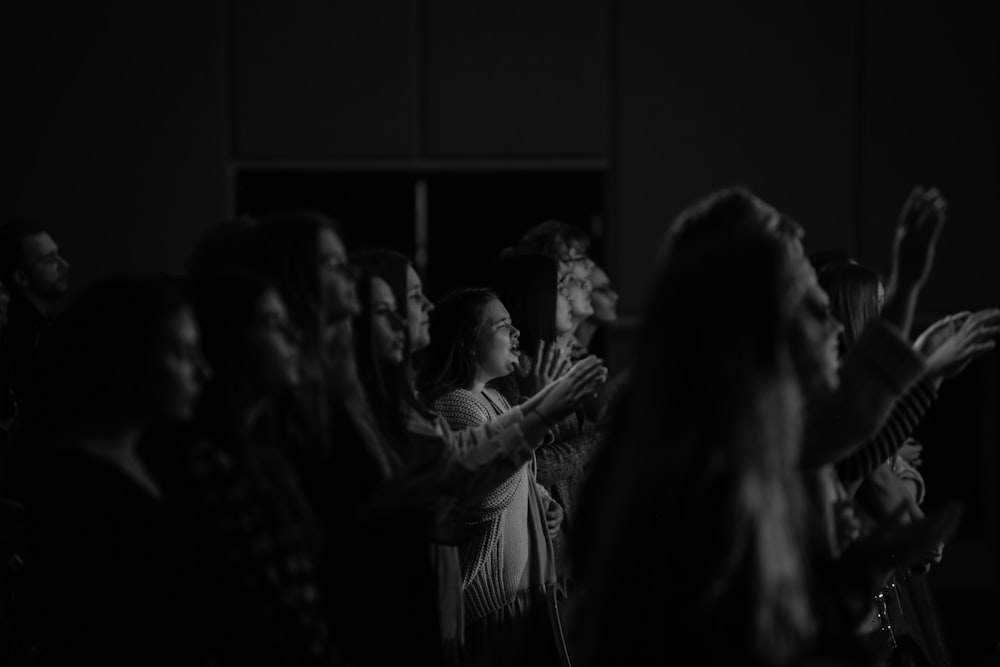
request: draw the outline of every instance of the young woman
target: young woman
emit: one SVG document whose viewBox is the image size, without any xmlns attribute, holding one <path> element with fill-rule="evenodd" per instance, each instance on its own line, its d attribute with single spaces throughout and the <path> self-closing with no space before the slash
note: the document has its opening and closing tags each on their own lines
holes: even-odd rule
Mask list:
<svg viewBox="0 0 1000 667">
<path fill-rule="evenodd" d="M 920 419 L 936 398 L 936 390 L 943 378 L 958 372 L 975 356 L 975 346 L 961 347 L 955 345 L 961 326 L 942 336 L 953 339 L 951 346 L 929 341 L 942 326 L 960 320 L 971 339 L 987 340 L 992 334 L 986 312 L 973 317 L 969 314 L 946 318 L 918 337 L 915 347 L 928 358 L 927 372 L 915 389 L 903 396 L 887 422 L 864 450 L 881 451 L 886 458 L 863 478 L 846 477 L 860 513 L 860 520 L 850 533 L 838 536 L 843 541 L 869 530 L 873 522 L 883 521 L 903 508 L 903 520 L 907 522 L 922 520 L 923 479 L 916 467 L 906 463 L 900 453 Z M 874 644 L 889 647 L 894 660 L 901 665 L 913 660 L 918 664 L 946 664 L 949 658 L 936 609 L 924 575 L 932 564 L 941 561 L 943 542 L 935 545 L 916 563 L 897 569 L 876 597 L 865 629 Z M 819 283 L 829 296 L 832 315 L 843 323 L 840 352 L 843 357 L 855 345 L 866 325 L 880 315 L 885 293 L 883 284 L 876 271 L 852 260 L 831 262 L 818 270 Z M 858 467 L 849 460 L 837 467 L 843 475 L 852 475 Z"/>
<path fill-rule="evenodd" d="M 164 502 L 163 491 L 140 452 L 140 443 L 152 429 L 191 421 L 206 377 L 195 318 L 185 300 L 160 278 L 124 276 L 105 279 L 77 297 L 59 320 L 44 356 L 40 421 L 31 425 L 44 449 L 32 472 L 32 491 L 28 502 L 32 576 L 39 610 L 40 648 L 48 665 L 205 665 L 208 621 L 187 531 L 178 525 Z"/>
<path fill-rule="evenodd" d="M 573 331 L 572 302 L 565 281 L 560 281 L 557 261 L 546 255 L 535 253 L 512 253 L 502 257 L 492 269 L 491 285 L 519 328 L 521 349 L 538 352 L 533 357 L 523 353 L 515 372 L 493 382 L 512 406 L 534 394 L 550 373 L 558 376 L 570 356 L 560 348 L 557 342 L 560 337 Z M 567 590 L 572 587 L 572 568 L 567 542 L 571 537 L 575 500 L 590 460 L 601 439 L 596 424 L 590 421 L 584 409 L 579 409 L 553 428 L 553 438 L 536 451 L 537 479 L 561 509 L 562 519 L 559 530 L 553 536 L 559 577 L 563 588 Z"/>
<path fill-rule="evenodd" d="M 204 588 L 213 592 L 220 665 L 241 665 L 261 661 L 283 664 L 341 665 L 324 615 L 315 567 L 323 540 L 313 512 L 305 499 L 298 476 L 288 457 L 289 439 L 279 412 L 283 399 L 297 387 L 300 377 L 298 334 L 291 325 L 283 301 L 273 287 L 260 276 L 240 270 L 224 269 L 199 275 L 190 286 L 206 357 L 213 369 L 190 440 L 165 477 L 170 480 L 175 506 L 197 537 L 197 552 L 205 571 Z"/>
<path fill-rule="evenodd" d="M 568 658 L 555 600 L 556 564 L 551 535 L 558 530 L 562 511 L 544 488 L 537 483 L 534 462 L 529 461 L 495 487 L 468 515 L 466 521 L 478 527 L 478 534 L 462 546 L 463 592 L 467 617 L 466 638 L 466 663 L 472 665 L 519 665 L 568 664 Z M 425 369 L 430 380 L 423 393 L 454 430 L 475 427 L 500 419 L 512 409 L 502 394 L 487 384 L 512 373 L 518 362 L 518 332 L 502 302 L 490 290 L 472 288 L 454 292 L 438 303 L 432 316 L 431 345 Z"/>
<path fill-rule="evenodd" d="M 588 539 L 584 542 L 586 593 L 577 612 L 573 635 L 585 664 L 645 664 L 668 661 L 672 655 L 695 655 L 706 664 L 780 665 L 797 656 L 812 635 L 815 622 L 808 595 L 802 509 L 804 494 L 795 464 L 799 442 L 801 399 L 789 351 L 795 295 L 790 289 L 793 266 L 779 240 L 745 237 L 710 245 L 661 267 L 648 307 L 632 380 L 609 435 L 614 446 L 603 449 L 595 463 L 602 471 L 599 485 L 589 480 L 580 505 Z"/>
<path fill-rule="evenodd" d="M 603 378 L 603 367 L 594 360 L 581 365 L 562 382 L 549 387 L 532 401 L 508 413 L 503 419 L 479 427 L 453 430 L 442 416 L 428 409 L 416 394 L 406 356 L 413 351 L 412 339 L 419 336 L 417 345 L 427 336 L 421 330 L 431 306 L 422 293 L 419 280 L 406 257 L 392 251 L 377 250 L 351 256 L 365 276 L 360 283 L 366 314 L 357 320 L 357 345 L 360 374 L 403 468 L 395 479 L 420 497 L 429 510 L 443 503 L 473 506 L 522 466 L 541 442 L 551 421 L 571 409 L 575 401 Z M 450 520 L 441 525 L 439 513 L 425 538 L 439 543 L 435 553 L 438 564 L 443 639 L 453 654 L 464 639 L 461 578 L 456 547 L 440 544 L 460 541 Z M 403 355 L 399 354 L 392 334 L 392 325 L 407 340 Z M 405 307 L 400 295 L 407 295 Z"/>
</svg>

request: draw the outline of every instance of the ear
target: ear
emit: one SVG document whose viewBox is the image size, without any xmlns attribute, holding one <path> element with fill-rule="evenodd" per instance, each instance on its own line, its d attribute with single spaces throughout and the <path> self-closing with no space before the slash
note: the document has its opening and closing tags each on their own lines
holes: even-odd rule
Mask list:
<svg viewBox="0 0 1000 667">
<path fill-rule="evenodd" d="M 27 288 L 29 283 L 28 276 L 23 270 L 18 268 L 13 270 L 12 275 L 13 282 L 17 285 L 23 288 Z"/>
</svg>

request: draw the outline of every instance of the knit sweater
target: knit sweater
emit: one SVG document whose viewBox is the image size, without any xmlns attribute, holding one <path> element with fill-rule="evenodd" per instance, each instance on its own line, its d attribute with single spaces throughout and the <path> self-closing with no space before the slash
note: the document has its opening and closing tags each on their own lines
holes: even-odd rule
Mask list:
<svg viewBox="0 0 1000 667">
<path fill-rule="evenodd" d="M 463 517 L 467 524 L 477 529 L 474 537 L 461 547 L 465 611 L 468 622 L 472 623 L 501 609 L 513 601 L 519 591 L 532 549 L 529 540 L 526 517 L 529 510 L 529 494 L 549 495 L 536 484 L 534 461 L 525 463 L 512 475 L 497 484 L 476 506 L 465 511 Z M 455 432 L 491 422 L 512 410 L 509 404 L 497 391 L 486 389 L 488 399 L 496 406 L 494 411 L 466 389 L 456 389 L 441 396 L 434 402 L 434 409 L 440 412 Z"/>
</svg>

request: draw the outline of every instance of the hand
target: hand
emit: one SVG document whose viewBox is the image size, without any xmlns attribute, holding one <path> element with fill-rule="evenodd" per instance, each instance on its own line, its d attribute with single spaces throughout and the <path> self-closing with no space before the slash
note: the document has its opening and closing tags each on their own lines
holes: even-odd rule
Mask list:
<svg viewBox="0 0 1000 667">
<path fill-rule="evenodd" d="M 898 455 L 912 466 L 917 467 L 921 466 L 922 460 L 921 455 L 923 446 L 920 442 L 912 438 L 907 438 L 903 445 L 898 449 Z"/>
<path fill-rule="evenodd" d="M 961 313 L 944 319 L 949 323 L 940 326 L 936 323 L 917 339 L 918 350 L 927 349 L 931 350 L 927 358 L 927 375 L 935 380 L 952 377 L 959 373 L 974 359 L 994 349 L 996 337 L 1000 334 L 1000 309 L 988 309 L 972 313 Z"/>
<path fill-rule="evenodd" d="M 836 502 L 833 506 L 838 553 L 842 552 L 853 542 L 861 536 L 862 530 L 862 524 L 853 502 L 849 500 Z"/>
<path fill-rule="evenodd" d="M 569 413 L 585 398 L 595 393 L 605 381 L 607 377 L 607 368 L 599 358 L 591 355 L 579 361 L 561 378 L 550 384 L 546 390 L 542 399 L 537 408 L 547 418 L 551 420 L 559 420 Z"/>
<path fill-rule="evenodd" d="M 530 397 L 567 373 L 571 367 L 571 361 L 567 352 L 555 343 L 539 340 L 535 355 L 529 359 L 523 370 L 521 392 L 526 397 Z"/>
<path fill-rule="evenodd" d="M 555 538 L 564 519 L 564 511 L 560 504 L 554 500 L 549 499 L 545 510 L 547 527 L 550 536 Z"/>
<path fill-rule="evenodd" d="M 895 235 L 892 273 L 889 285 L 894 289 L 919 289 L 926 281 L 932 267 L 936 243 L 945 220 L 947 204 L 936 187 L 926 191 L 918 185 L 911 192 L 903 207 Z"/>
<path fill-rule="evenodd" d="M 877 524 L 871 532 L 852 543 L 843 556 L 866 570 L 873 580 L 870 584 L 873 591 L 881 587 L 895 568 L 915 566 L 921 567 L 920 563 L 927 561 L 929 554 L 940 552 L 939 545 L 947 541 L 958 525 L 962 512 L 962 506 L 956 501 L 926 515 L 924 519 L 906 521 L 903 517 L 909 517 L 914 503 L 912 499 L 907 503 L 903 503 L 891 516 Z"/>
</svg>

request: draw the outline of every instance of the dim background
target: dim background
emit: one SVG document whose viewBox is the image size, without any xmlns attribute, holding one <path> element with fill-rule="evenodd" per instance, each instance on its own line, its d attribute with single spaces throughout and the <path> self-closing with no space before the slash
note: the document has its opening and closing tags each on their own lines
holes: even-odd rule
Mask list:
<svg viewBox="0 0 1000 667">
<path fill-rule="evenodd" d="M 432 297 L 475 279 L 482 263 L 536 222 L 552 217 L 583 226 L 595 237 L 595 254 L 620 290 L 623 320 L 610 337 L 609 364 L 626 363 L 659 240 L 675 215 L 694 199 L 722 185 L 745 184 L 804 223 L 807 250 L 844 250 L 887 275 L 893 230 L 901 204 L 914 184 L 941 187 L 950 212 L 930 281 L 920 301 L 918 328 L 949 312 L 1000 305 L 997 3 L 988 2 L 863 2 L 859 0 L 765 3 L 718 0 L 685 3 L 599 0 L 367 0 L 358 3 L 327 0 L 189 0 L 176 2 L 4 2 L 0 7 L 0 163 L 0 218 L 29 214 L 45 220 L 71 265 L 74 290 L 116 270 L 179 270 L 200 233 L 219 219 L 287 208 L 318 208 L 341 220 L 349 246 L 392 245 L 415 256 Z M 939 402 L 921 425 L 928 508 L 958 497 L 967 507 L 962 525 L 930 576 L 952 647 L 958 654 L 994 651 L 1000 637 L 1000 493 L 1000 355 L 994 353 L 943 386 Z"/>
</svg>

